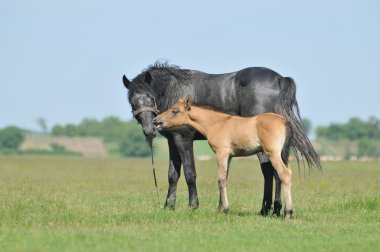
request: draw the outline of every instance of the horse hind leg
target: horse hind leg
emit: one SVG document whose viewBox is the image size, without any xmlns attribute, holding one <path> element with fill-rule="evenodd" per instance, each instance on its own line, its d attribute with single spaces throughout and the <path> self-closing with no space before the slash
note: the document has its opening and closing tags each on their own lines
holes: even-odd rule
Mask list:
<svg viewBox="0 0 380 252">
<path fill-rule="evenodd" d="M 271 208 L 272 204 L 273 181 L 274 169 L 267 155 L 263 153 L 258 153 L 257 155 L 259 159 L 261 167 L 262 172 L 264 177 L 264 192 L 261 211 L 260 210 L 260 215 L 267 216 Z M 277 182 L 276 185 L 277 187 Z"/>
<path fill-rule="evenodd" d="M 282 184 L 280 179 L 278 175 L 276 170 L 274 170 L 275 186 L 275 192 L 274 207 L 272 215 L 278 216 L 279 217 L 281 213 L 282 206 L 281 197 L 281 188 Z"/>
</svg>

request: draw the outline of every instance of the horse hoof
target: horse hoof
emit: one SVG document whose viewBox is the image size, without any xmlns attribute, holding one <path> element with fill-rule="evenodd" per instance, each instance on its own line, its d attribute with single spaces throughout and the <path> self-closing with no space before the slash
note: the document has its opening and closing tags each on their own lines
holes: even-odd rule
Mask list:
<svg viewBox="0 0 380 252">
<path fill-rule="evenodd" d="M 191 202 L 190 204 L 189 202 L 189 206 L 188 204 L 189 208 L 194 209 L 198 209 L 199 207 L 199 203 L 197 202 Z"/>
<path fill-rule="evenodd" d="M 280 217 L 281 215 L 280 211 L 273 211 L 272 216 L 273 217 Z"/>
<path fill-rule="evenodd" d="M 274 208 L 273 213 L 272 211 L 272 216 L 276 217 L 280 217 L 281 215 L 281 208 Z"/>
<path fill-rule="evenodd" d="M 274 203 L 274 207 L 272 215 L 275 216 L 279 217 L 281 214 L 282 204 L 280 202 L 276 201 Z"/>
<path fill-rule="evenodd" d="M 261 213 L 259 214 L 265 217 L 268 216 L 269 210 L 271 209 L 261 209 L 259 213 Z"/>
<path fill-rule="evenodd" d="M 170 201 L 166 201 L 164 207 L 164 209 L 171 210 L 175 210 L 175 202 Z"/>
</svg>

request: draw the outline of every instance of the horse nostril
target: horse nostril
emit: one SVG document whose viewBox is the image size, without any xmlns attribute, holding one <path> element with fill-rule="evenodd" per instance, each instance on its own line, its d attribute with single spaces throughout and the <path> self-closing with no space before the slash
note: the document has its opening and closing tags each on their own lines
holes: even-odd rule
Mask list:
<svg viewBox="0 0 380 252">
<path fill-rule="evenodd" d="M 163 121 L 159 119 L 155 118 L 154 118 L 152 122 L 154 126 L 158 126 L 163 124 Z"/>
</svg>

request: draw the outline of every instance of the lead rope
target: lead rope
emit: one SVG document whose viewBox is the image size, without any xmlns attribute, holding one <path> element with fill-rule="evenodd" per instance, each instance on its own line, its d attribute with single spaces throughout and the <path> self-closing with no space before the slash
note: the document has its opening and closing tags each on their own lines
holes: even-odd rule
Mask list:
<svg viewBox="0 0 380 252">
<path fill-rule="evenodd" d="M 154 161 L 153 148 L 152 142 L 150 143 L 151 155 L 152 171 L 153 172 L 154 182 L 156 191 L 157 199 L 157 203 L 159 206 L 160 202 L 158 188 L 158 186 L 156 176 Z"/>
</svg>

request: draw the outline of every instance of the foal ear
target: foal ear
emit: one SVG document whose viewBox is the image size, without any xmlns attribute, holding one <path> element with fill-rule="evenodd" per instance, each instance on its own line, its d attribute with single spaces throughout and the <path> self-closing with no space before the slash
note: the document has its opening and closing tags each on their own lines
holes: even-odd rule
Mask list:
<svg viewBox="0 0 380 252">
<path fill-rule="evenodd" d="M 191 110 L 192 101 L 192 97 L 190 95 L 186 97 L 184 101 L 185 105 L 185 109 L 188 111 Z"/>
<path fill-rule="evenodd" d="M 181 96 L 179 98 L 179 102 L 182 103 L 184 103 L 186 98 L 187 97 Z"/>
<path fill-rule="evenodd" d="M 152 76 L 148 70 L 145 74 L 144 81 L 145 83 L 150 84 L 151 84 L 152 80 Z"/>
<path fill-rule="evenodd" d="M 130 83 L 131 83 L 126 76 L 127 75 L 123 75 L 123 83 L 126 88 L 129 89 Z"/>
</svg>

